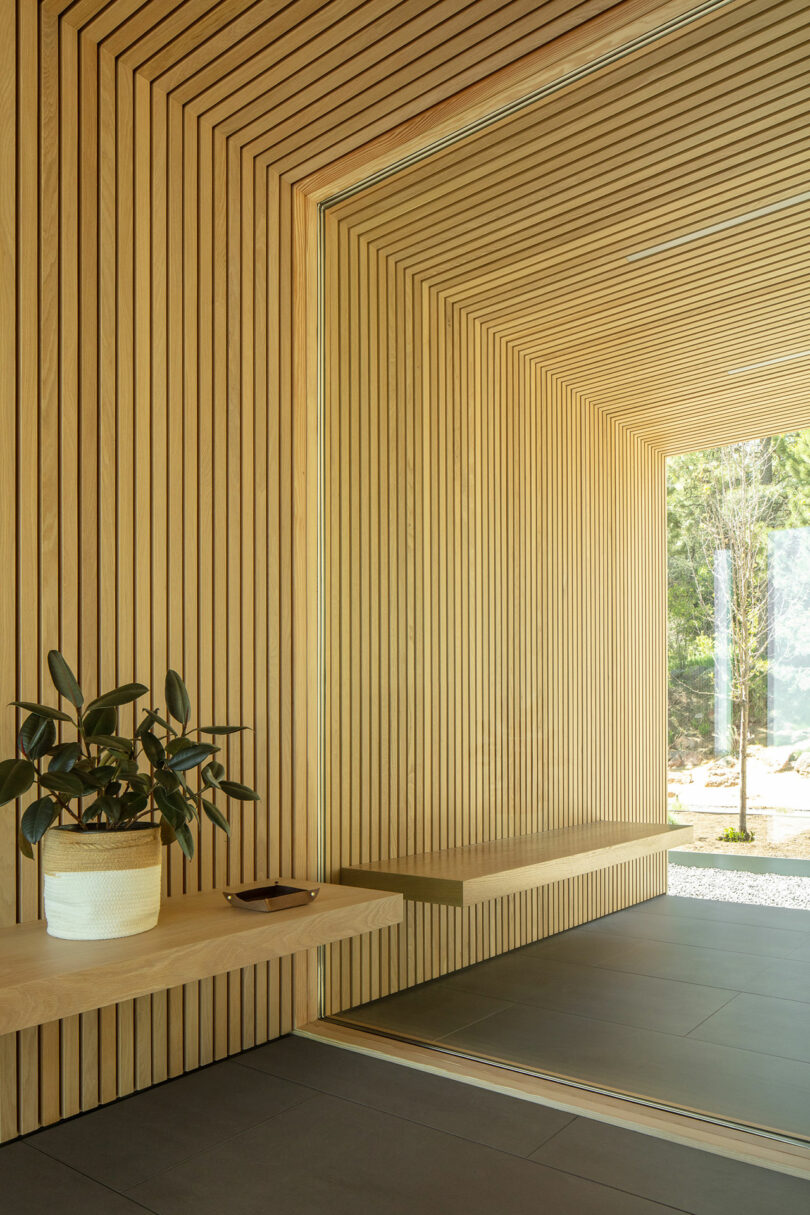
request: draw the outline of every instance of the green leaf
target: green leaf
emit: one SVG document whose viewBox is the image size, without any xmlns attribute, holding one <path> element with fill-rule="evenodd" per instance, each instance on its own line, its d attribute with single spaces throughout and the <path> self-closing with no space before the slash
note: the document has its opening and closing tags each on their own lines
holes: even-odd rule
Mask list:
<svg viewBox="0 0 810 1215">
<path fill-rule="evenodd" d="M 31 714 L 24 719 L 19 732 L 17 741 L 19 750 L 27 757 L 33 759 L 38 759 L 45 755 L 54 744 L 56 737 L 56 730 L 53 720 L 48 718 L 43 718 L 35 714 Z"/>
<path fill-rule="evenodd" d="M 139 773 L 129 778 L 129 783 L 132 790 L 140 794 L 147 795 L 151 792 L 152 786 L 152 778 L 145 773 Z"/>
<path fill-rule="evenodd" d="M 81 749 L 79 744 L 75 742 L 69 742 L 57 746 L 52 749 L 52 757 L 48 766 L 50 772 L 70 772 L 81 755 Z"/>
<path fill-rule="evenodd" d="M 190 702 L 187 690 L 183 681 L 177 672 L 170 669 L 166 675 L 165 688 L 165 697 L 169 714 L 185 727 L 190 715 Z"/>
<path fill-rule="evenodd" d="M 37 774 L 34 765 L 26 759 L 10 759 L 0 763 L 0 806 L 4 805 L 22 795 L 32 786 Z"/>
<path fill-rule="evenodd" d="M 118 770 L 116 765 L 101 765 L 96 767 L 92 767 L 88 770 L 82 770 L 81 776 L 86 785 L 96 788 L 103 788 L 114 778 Z"/>
<path fill-rule="evenodd" d="M 117 710 L 113 707 L 97 706 L 99 707 L 88 709 L 82 720 L 82 728 L 85 735 L 88 739 L 99 735 L 113 735 L 117 727 Z"/>
<path fill-rule="evenodd" d="M 179 805 L 176 799 L 177 795 L 169 793 L 159 787 L 154 790 L 155 801 L 161 813 L 176 830 L 178 825 L 185 822 L 185 808 L 181 797 Z"/>
<path fill-rule="evenodd" d="M 184 822 L 174 827 L 175 836 L 183 852 L 188 860 L 193 859 L 194 851 L 194 838 L 187 824 Z"/>
<path fill-rule="evenodd" d="M 133 818 L 145 810 L 148 804 L 148 799 L 146 795 L 133 791 L 128 791 L 122 795 L 121 799 L 124 809 L 126 817 Z"/>
<path fill-rule="evenodd" d="M 116 797 L 105 793 L 100 795 L 94 804 L 98 807 L 100 815 L 106 817 L 111 824 L 116 825 L 120 822 L 123 808 L 119 799 Z"/>
<path fill-rule="evenodd" d="M 23 831 L 18 831 L 18 846 L 20 853 L 29 859 L 34 861 L 34 855 L 32 847 L 30 843 L 21 832 Z"/>
<path fill-rule="evenodd" d="M 45 796 L 38 799 L 27 808 L 21 819 L 21 831 L 24 837 L 32 844 L 37 844 L 59 814 L 59 806 L 49 797 Z"/>
<path fill-rule="evenodd" d="M 179 778 L 174 773 L 167 769 L 156 769 L 154 775 L 156 780 L 165 790 L 172 791 L 177 789 L 180 783 Z"/>
<path fill-rule="evenodd" d="M 10 703 L 40 717 L 48 719 L 67 721 L 74 721 L 68 714 L 51 707 L 34 702 L 20 701 L 14 701 Z"/>
<path fill-rule="evenodd" d="M 168 846 L 175 842 L 177 838 L 174 829 L 169 822 L 165 818 L 161 817 L 160 826 L 160 832 L 161 842 L 164 846 Z"/>
<path fill-rule="evenodd" d="M 185 771 L 196 766 L 219 749 L 209 744 L 197 744 L 180 750 L 166 761 L 166 766 L 173 771 Z"/>
<path fill-rule="evenodd" d="M 144 751 L 148 759 L 153 766 L 158 767 L 163 764 L 165 757 L 165 751 L 162 744 L 155 734 L 148 730 L 143 732 L 140 736 Z"/>
<path fill-rule="evenodd" d="M 132 749 L 132 741 L 122 736 L 112 735 L 96 734 L 89 740 L 91 744 L 113 752 L 129 755 Z"/>
<path fill-rule="evenodd" d="M 144 719 L 136 729 L 136 736 L 141 736 L 147 730 L 152 730 L 153 726 L 157 724 L 172 734 L 176 733 L 170 723 L 163 718 L 154 710 L 144 710 L 145 715 Z"/>
<path fill-rule="evenodd" d="M 249 728 L 245 726 L 209 726 L 199 727 L 199 732 L 204 734 L 217 735 L 229 735 Z"/>
<path fill-rule="evenodd" d="M 74 772 L 49 772 L 40 776 L 40 783 L 47 789 L 70 797 L 81 796 L 85 793 L 85 782 Z"/>
<path fill-rule="evenodd" d="M 88 708 L 88 710 L 103 707 L 119 706 L 131 703 L 149 691 L 148 687 L 134 681 L 112 690 L 96 698 Z"/>
<path fill-rule="evenodd" d="M 226 832 L 230 836 L 230 824 L 215 804 L 204 798 L 201 798 L 203 808 L 208 818 L 219 828 Z"/>
<path fill-rule="evenodd" d="M 255 791 L 248 787 L 237 782 L 221 780 L 219 786 L 227 796 L 242 801 L 259 801 L 260 797 Z"/>
<path fill-rule="evenodd" d="M 219 788 L 220 786 L 219 782 L 225 774 L 225 769 L 223 765 L 217 761 L 213 761 L 201 770 L 203 781 L 207 786 Z"/>
<path fill-rule="evenodd" d="M 187 736 L 177 736 L 168 740 L 166 744 L 166 751 L 168 755 L 174 755 L 179 751 L 195 745 L 192 739 Z"/>
<path fill-rule="evenodd" d="M 80 688 L 70 668 L 61 653 L 56 650 L 50 650 L 47 658 L 52 680 L 58 692 L 77 708 L 81 707 L 84 699 Z"/>
</svg>

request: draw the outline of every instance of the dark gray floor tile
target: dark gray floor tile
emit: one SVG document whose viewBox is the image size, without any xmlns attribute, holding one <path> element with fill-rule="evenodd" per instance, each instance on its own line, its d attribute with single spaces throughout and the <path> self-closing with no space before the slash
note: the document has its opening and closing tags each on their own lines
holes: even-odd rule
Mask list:
<svg viewBox="0 0 810 1215">
<path fill-rule="evenodd" d="M 195 1072 L 36 1134 L 28 1142 L 35 1148 L 116 1189 L 127 1190 L 182 1159 L 195 1154 L 310 1097 L 310 1090 L 275 1077 L 250 1070 L 229 1061 Z"/>
<path fill-rule="evenodd" d="M 28 1143 L 17 1142 L 0 1147 L 0 1209 L 4 1215 L 48 1215 L 51 1211 L 61 1215 L 143 1215 L 143 1208 L 64 1165 L 38 1152 Z"/>
<path fill-rule="evenodd" d="M 671 1104 L 795 1134 L 810 1136 L 810 1065 L 799 1062 L 670 1035 L 518 1005 L 443 1039 L 447 1044 L 477 1054 Z"/>
<path fill-rule="evenodd" d="M 810 1003 L 810 962 L 774 958 L 762 960 L 762 965 L 748 980 L 740 984 L 740 990 L 757 994 Z"/>
<path fill-rule="evenodd" d="M 501 1010 L 508 1005 L 505 1001 L 454 989 L 438 980 L 356 1008 L 341 1014 L 341 1019 L 349 1019 L 353 1024 L 383 1028 L 391 1032 L 413 1036 L 430 1041 Z"/>
<path fill-rule="evenodd" d="M 765 966 L 773 960 L 758 956 L 666 941 L 636 939 L 627 937 L 627 949 L 621 960 L 614 962 L 614 968 L 641 974 L 739 991 L 751 983 L 756 983 Z M 788 960 L 774 959 L 788 965 L 794 965 Z"/>
<path fill-rule="evenodd" d="M 599 934 L 605 932 L 639 938 L 673 942 L 753 955 L 793 957 L 806 948 L 810 959 L 810 938 L 803 932 L 744 924 L 734 924 L 723 921 L 700 920 L 690 916 L 669 916 L 636 907 L 594 921 L 576 930 L 581 933 Z"/>
<path fill-rule="evenodd" d="M 810 937 L 803 933 L 803 940 L 790 956 L 798 960 L 806 962 L 810 962 Z"/>
<path fill-rule="evenodd" d="M 533 1159 L 624 1191 L 666 1204 L 694 1215 L 759 1215 L 771 1211 L 784 1215 L 805 1215 L 810 1208 L 810 1182 L 781 1174 L 590 1120 L 577 1119 L 536 1153 Z"/>
<path fill-rule="evenodd" d="M 489 1215 L 500 1211 L 523 1215 L 663 1215 L 666 1207 L 373 1110 L 332 1097 L 319 1096 L 285 1114 L 250 1130 L 138 1187 L 131 1195 L 159 1215 L 221 1215 L 232 1210 L 240 1215 L 266 1215 L 270 1209 L 289 1215 L 359 1215 L 430 1215 L 462 1210 L 466 1215 Z"/>
<path fill-rule="evenodd" d="M 291 1036 L 239 1056 L 236 1061 L 298 1082 L 316 1090 L 344 1098 L 513 1154 L 526 1156 L 572 1120 L 571 1115 L 530 1102 L 521 1102 L 492 1091 L 298 1037 Z"/>
<path fill-rule="evenodd" d="M 528 955 L 519 950 L 495 961 L 466 969 L 447 981 L 448 986 L 514 1002 L 535 1005 L 581 1016 L 684 1035 L 734 997 L 726 990 L 590 966 L 576 965 L 558 960 Z"/>
<path fill-rule="evenodd" d="M 794 908 L 771 907 L 709 899 L 664 895 L 637 905 L 637 907 L 671 917 L 684 915 L 701 919 L 782 929 L 810 934 L 810 911 Z"/>
<path fill-rule="evenodd" d="M 691 1033 L 689 1037 L 751 1051 L 810 1062 L 810 1004 L 743 993 L 737 996 L 725 1007 L 710 1017 Z"/>
<path fill-rule="evenodd" d="M 625 934 L 594 933 L 575 928 L 523 947 L 505 956 L 523 956 L 555 959 L 578 964 L 610 968 L 621 968 L 621 962 L 633 948 L 633 940 Z"/>
</svg>

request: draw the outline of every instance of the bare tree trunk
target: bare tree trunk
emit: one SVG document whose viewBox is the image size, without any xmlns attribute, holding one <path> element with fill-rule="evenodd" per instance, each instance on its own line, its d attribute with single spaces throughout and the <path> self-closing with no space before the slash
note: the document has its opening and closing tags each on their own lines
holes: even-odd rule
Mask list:
<svg viewBox="0 0 810 1215">
<path fill-rule="evenodd" d="M 741 703 L 740 711 L 739 746 L 739 830 L 744 836 L 747 832 L 747 749 L 749 718 L 749 705 L 747 691 Z"/>
</svg>

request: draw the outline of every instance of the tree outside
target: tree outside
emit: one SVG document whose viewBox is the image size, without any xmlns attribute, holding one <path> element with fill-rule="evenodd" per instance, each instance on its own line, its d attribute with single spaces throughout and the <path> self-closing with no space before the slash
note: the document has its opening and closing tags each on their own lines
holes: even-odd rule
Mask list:
<svg viewBox="0 0 810 1215">
<path fill-rule="evenodd" d="M 780 703 L 801 705 L 801 697 L 791 696 L 793 682 L 810 681 L 807 583 L 793 587 L 790 554 L 810 553 L 800 529 L 810 525 L 810 430 L 673 458 L 668 465 L 670 760 L 675 767 L 718 753 L 732 752 L 738 793 L 738 840 L 748 841 L 748 761 L 751 744 L 768 743 L 777 690 Z M 790 727 L 810 752 L 810 715 L 801 711 Z"/>
</svg>

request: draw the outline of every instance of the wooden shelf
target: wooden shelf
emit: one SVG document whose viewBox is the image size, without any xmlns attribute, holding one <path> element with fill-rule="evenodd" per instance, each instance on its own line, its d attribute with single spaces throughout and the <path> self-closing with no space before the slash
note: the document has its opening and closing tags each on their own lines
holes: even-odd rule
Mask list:
<svg viewBox="0 0 810 1215">
<path fill-rule="evenodd" d="M 48 936 L 40 920 L 0 931 L 0 1035 L 283 956 L 398 923 L 404 914 L 401 895 L 339 885 L 321 885 L 317 899 L 311 905 L 265 914 L 229 907 L 220 891 L 175 897 L 164 903 L 157 928 L 136 936 L 108 941 L 65 941 Z M 295 879 L 280 878 L 282 884 L 295 884 Z"/>
<path fill-rule="evenodd" d="M 543 885 L 638 858 L 684 844 L 693 838 L 693 828 L 649 823 L 597 822 L 589 824 L 345 868 L 341 872 L 341 880 L 352 885 L 399 892 L 407 899 L 452 906 L 464 906 Z"/>
</svg>

